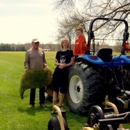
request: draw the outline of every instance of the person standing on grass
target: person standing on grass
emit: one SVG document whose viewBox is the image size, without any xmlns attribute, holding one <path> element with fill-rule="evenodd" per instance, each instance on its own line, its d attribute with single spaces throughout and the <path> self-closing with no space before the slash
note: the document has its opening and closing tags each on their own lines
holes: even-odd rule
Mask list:
<svg viewBox="0 0 130 130">
<path fill-rule="evenodd" d="M 53 88 L 53 104 L 54 106 L 57 102 L 57 100 L 59 89 L 60 91 L 59 104 L 58 104 L 61 109 L 62 109 L 62 105 L 64 98 L 65 94 L 68 84 L 68 79 L 69 67 L 74 63 L 74 59 L 73 52 L 72 50 L 69 50 L 69 41 L 65 38 L 64 37 L 61 41 L 61 50 L 56 53 L 54 65 L 56 66 L 55 70 L 54 70 L 52 82 Z M 53 109 L 52 113 L 56 112 Z"/>
<path fill-rule="evenodd" d="M 86 40 L 84 35 L 83 34 L 83 28 L 79 26 L 79 27 L 76 28 L 76 34 L 77 38 L 76 38 L 74 46 L 73 51 L 74 56 L 83 55 L 86 53 L 84 52 L 90 49 L 88 48 L 87 48 L 86 44 Z"/>
<path fill-rule="evenodd" d="M 28 50 L 26 51 L 24 64 L 25 68 L 25 69 L 34 70 L 32 71 L 37 71 L 41 70 L 48 65 L 47 64 L 45 57 L 45 54 L 43 49 L 39 47 L 39 43 L 40 43 L 38 39 L 33 39 L 32 42 L 32 47 Z M 44 107 L 45 105 L 45 89 L 44 87 L 46 86 L 41 87 L 43 88 L 39 88 L 39 102 L 40 106 Z M 29 106 L 30 108 L 34 107 L 35 103 L 35 98 L 36 88 L 32 88 L 30 91 L 30 97 Z"/>
</svg>

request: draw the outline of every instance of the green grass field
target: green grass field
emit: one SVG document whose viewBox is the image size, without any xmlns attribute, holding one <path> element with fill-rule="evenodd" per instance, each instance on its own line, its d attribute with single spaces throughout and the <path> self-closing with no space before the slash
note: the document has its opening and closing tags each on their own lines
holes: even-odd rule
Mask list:
<svg viewBox="0 0 130 130">
<path fill-rule="evenodd" d="M 48 121 L 53 115 L 51 114 L 52 108 L 52 103 L 46 101 L 47 107 L 43 108 L 39 107 L 39 102 L 38 97 L 39 95 L 37 90 L 36 96 L 35 107 L 31 109 L 28 108 L 29 98 L 29 90 L 26 90 L 24 94 L 24 99 L 20 99 L 19 88 L 19 84 L 21 76 L 22 75 L 24 71 L 24 67 L 23 65 L 25 52 L 0 52 L 0 130 L 47 130 L 47 127 Z M 86 117 L 81 117 L 77 115 L 70 112 L 64 103 L 64 106 L 63 106 L 66 110 L 66 115 L 68 120 L 68 124 L 71 129 L 72 130 L 80 130 L 86 120 Z M 55 52 L 46 52 L 46 56 L 47 62 L 49 67 L 53 69 L 55 68 L 54 63 Z M 79 119 L 81 120 L 76 120 Z"/>
<path fill-rule="evenodd" d="M 19 88 L 19 84 L 21 76 L 22 75 L 24 71 L 24 67 L 23 65 L 25 52 L 0 52 L 0 130 L 47 130 L 47 127 L 48 121 L 53 115 L 51 114 L 52 108 L 52 103 L 47 101 L 46 100 L 47 107 L 43 108 L 42 109 L 39 105 L 38 97 L 39 95 L 37 90 L 36 96 L 35 107 L 30 109 L 29 107 L 28 109 L 29 97 L 29 90 L 26 90 L 24 94 L 24 99 L 20 99 Z M 66 111 L 66 114 L 68 123 L 70 130 L 81 130 L 81 129 L 86 121 L 87 117 L 82 117 L 70 112 L 66 106 L 64 102 L 63 106 Z M 46 52 L 46 56 L 47 62 L 49 67 L 53 69 L 55 68 L 54 64 L 55 52 Z M 130 127 L 130 125 L 125 125 L 126 129 Z"/>
</svg>

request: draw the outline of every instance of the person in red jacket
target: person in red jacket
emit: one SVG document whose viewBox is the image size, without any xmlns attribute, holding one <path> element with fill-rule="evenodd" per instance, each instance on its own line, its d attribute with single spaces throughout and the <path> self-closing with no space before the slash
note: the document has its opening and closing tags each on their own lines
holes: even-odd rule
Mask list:
<svg viewBox="0 0 130 130">
<path fill-rule="evenodd" d="M 87 49 L 85 36 L 83 35 L 83 31 L 82 27 L 77 27 L 76 29 L 76 33 L 77 39 L 75 41 L 73 52 L 74 56 L 83 55 Z"/>
</svg>

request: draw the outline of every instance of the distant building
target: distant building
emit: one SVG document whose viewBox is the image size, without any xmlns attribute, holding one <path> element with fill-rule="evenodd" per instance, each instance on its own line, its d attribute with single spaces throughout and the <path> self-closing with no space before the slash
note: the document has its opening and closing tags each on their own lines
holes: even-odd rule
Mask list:
<svg viewBox="0 0 130 130">
<path fill-rule="evenodd" d="M 42 49 L 45 51 L 51 51 L 51 49 Z"/>
<path fill-rule="evenodd" d="M 50 47 L 47 45 L 42 49 L 45 51 L 51 51 Z"/>
</svg>

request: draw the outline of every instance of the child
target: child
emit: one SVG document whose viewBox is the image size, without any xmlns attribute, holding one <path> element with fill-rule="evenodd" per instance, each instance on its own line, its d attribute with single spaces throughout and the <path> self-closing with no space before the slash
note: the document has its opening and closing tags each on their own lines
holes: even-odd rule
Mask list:
<svg viewBox="0 0 130 130">
<path fill-rule="evenodd" d="M 57 102 L 57 99 L 59 90 L 60 90 L 59 101 L 59 107 L 62 108 L 62 104 L 64 99 L 65 94 L 68 84 L 68 79 L 69 67 L 74 63 L 74 59 L 73 52 L 72 50 L 69 50 L 69 41 L 65 38 L 64 37 L 61 41 L 61 50 L 56 53 L 55 62 L 56 63 L 54 63 L 56 67 L 54 71 L 52 83 L 53 85 L 53 104 L 54 106 Z M 56 112 L 53 109 L 52 113 Z"/>
<path fill-rule="evenodd" d="M 83 30 L 82 27 L 77 27 L 76 29 L 76 33 L 77 39 L 75 41 L 73 52 L 74 56 L 83 55 L 87 49 L 86 42 L 86 40 L 83 34 Z"/>
</svg>

